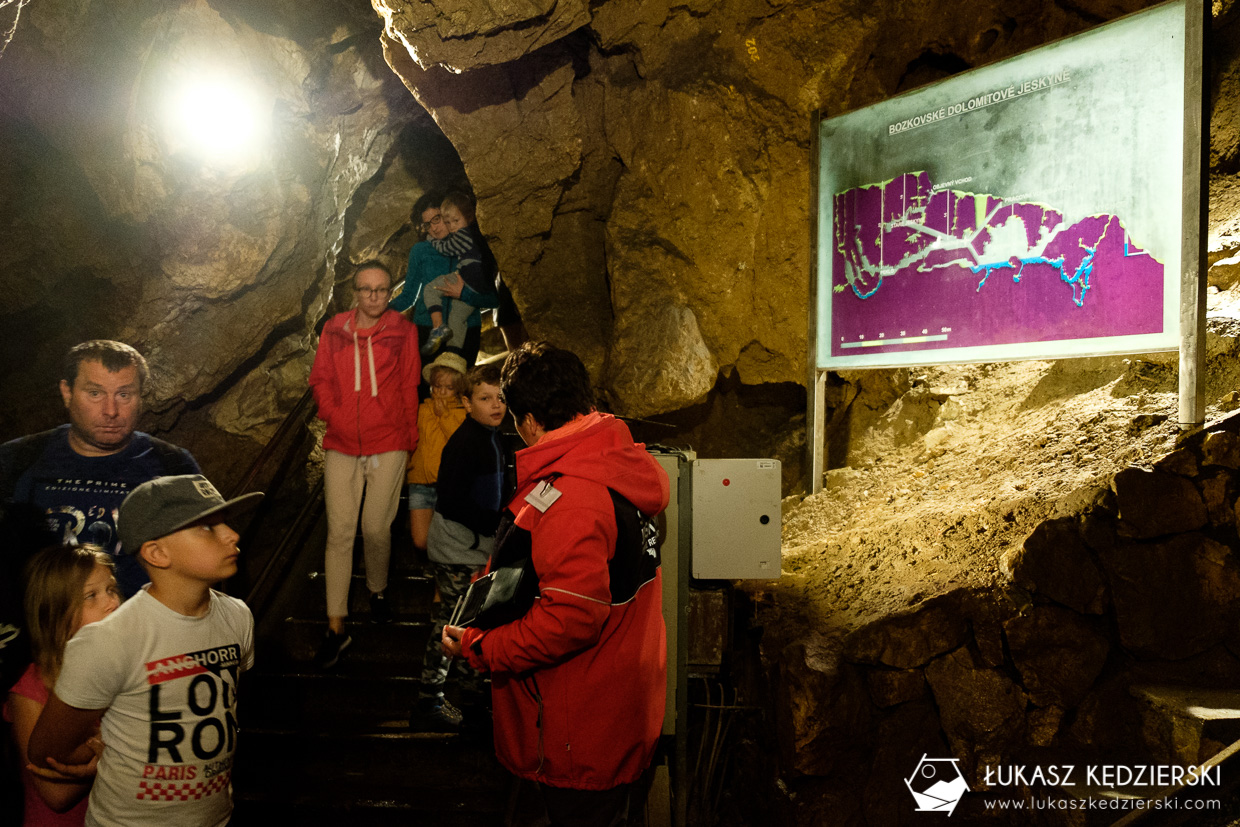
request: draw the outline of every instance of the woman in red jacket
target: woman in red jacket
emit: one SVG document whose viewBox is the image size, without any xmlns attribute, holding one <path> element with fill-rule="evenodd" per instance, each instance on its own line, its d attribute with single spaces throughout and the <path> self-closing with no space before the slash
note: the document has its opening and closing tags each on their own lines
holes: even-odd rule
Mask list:
<svg viewBox="0 0 1240 827">
<path fill-rule="evenodd" d="M 352 553 L 359 507 L 372 618 L 378 622 L 390 622 L 391 612 L 385 598 L 390 552 L 390 528 L 397 511 L 408 455 L 417 445 L 417 392 L 421 368 L 416 328 L 400 314 L 387 308 L 391 292 L 391 275 L 381 263 L 372 260 L 359 266 L 354 276 L 355 308 L 330 318 L 323 329 L 309 380 L 318 406 L 318 416 L 326 422 L 324 480 L 328 533 L 325 562 L 328 630 L 315 660 L 321 668 L 331 668 L 352 641 L 344 629 L 352 567 Z"/>
<path fill-rule="evenodd" d="M 539 341 L 523 345 L 506 360 L 501 386 L 526 448 L 516 453 L 518 490 L 508 509 L 518 530 L 528 532 L 540 596 L 523 618 L 487 631 L 446 627 L 443 639 L 444 649 L 492 675 L 496 750 L 501 761 L 514 775 L 539 782 L 552 823 L 622 824 L 636 783 L 650 764 L 663 722 L 666 680 L 666 640 L 661 608 L 661 572 L 657 569 L 633 591 L 618 595 L 608 568 L 616 552 L 617 526 L 610 488 L 650 517 L 666 508 L 669 492 L 668 477 L 618 419 L 596 411 L 588 373 L 576 355 Z"/>
</svg>

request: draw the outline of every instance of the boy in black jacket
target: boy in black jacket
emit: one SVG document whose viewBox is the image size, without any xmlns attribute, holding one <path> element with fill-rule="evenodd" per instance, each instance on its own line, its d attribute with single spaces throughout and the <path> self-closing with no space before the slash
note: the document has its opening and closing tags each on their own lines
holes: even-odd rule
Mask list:
<svg viewBox="0 0 1240 827">
<path fill-rule="evenodd" d="M 450 662 L 441 649 L 440 636 L 455 607 L 458 597 L 466 592 L 474 576 L 483 570 L 492 551 L 503 504 L 504 441 L 499 429 L 508 410 L 500 392 L 500 368 L 495 365 L 484 365 L 473 368 L 466 377 L 468 389 L 464 401 L 468 416 L 443 448 L 437 485 L 437 500 L 428 536 L 428 555 L 441 599 L 424 658 L 418 704 L 411 716 L 411 727 L 417 731 L 454 732 L 461 726 L 461 712 L 443 698 Z M 476 673 L 469 678 L 480 683 Z"/>
</svg>

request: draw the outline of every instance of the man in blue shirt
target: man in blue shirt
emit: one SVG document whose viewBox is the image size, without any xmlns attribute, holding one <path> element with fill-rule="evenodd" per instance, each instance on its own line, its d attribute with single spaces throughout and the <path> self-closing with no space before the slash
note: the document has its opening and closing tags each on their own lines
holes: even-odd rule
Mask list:
<svg viewBox="0 0 1240 827">
<path fill-rule="evenodd" d="M 124 596 L 130 596 L 149 580 L 132 555 L 122 555 L 114 517 L 126 495 L 142 483 L 160 476 L 201 473 L 190 452 L 135 429 L 142 409 L 141 396 L 149 374 L 145 358 L 130 346 L 115 341 L 95 340 L 73 347 L 64 359 L 60 389 L 70 422 L 48 431 L 15 439 L 0 445 L 0 505 L 3 509 L 6 544 L 0 554 L 0 681 L 10 678 L 10 670 L 22 668 L 24 636 L 15 632 L 21 625 L 20 587 L 25 560 L 44 545 L 68 542 L 95 543 L 117 559 L 116 575 Z"/>
</svg>

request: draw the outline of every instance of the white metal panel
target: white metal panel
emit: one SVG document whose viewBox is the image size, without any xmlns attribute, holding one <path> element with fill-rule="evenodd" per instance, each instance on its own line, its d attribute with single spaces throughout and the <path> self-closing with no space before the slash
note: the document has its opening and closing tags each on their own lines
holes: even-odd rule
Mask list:
<svg viewBox="0 0 1240 827">
<path fill-rule="evenodd" d="M 693 462 L 692 521 L 692 575 L 700 579 L 767 579 L 780 577 L 781 507 L 781 463 L 773 459 L 700 459 Z"/>
</svg>

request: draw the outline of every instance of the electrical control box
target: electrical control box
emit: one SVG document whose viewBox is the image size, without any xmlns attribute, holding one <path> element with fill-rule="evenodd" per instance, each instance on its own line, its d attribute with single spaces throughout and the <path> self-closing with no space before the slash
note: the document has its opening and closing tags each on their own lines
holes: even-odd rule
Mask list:
<svg viewBox="0 0 1240 827">
<path fill-rule="evenodd" d="M 773 459 L 697 459 L 692 462 L 691 479 L 691 576 L 700 579 L 772 579 L 780 577 L 781 559 L 781 463 Z"/>
</svg>

